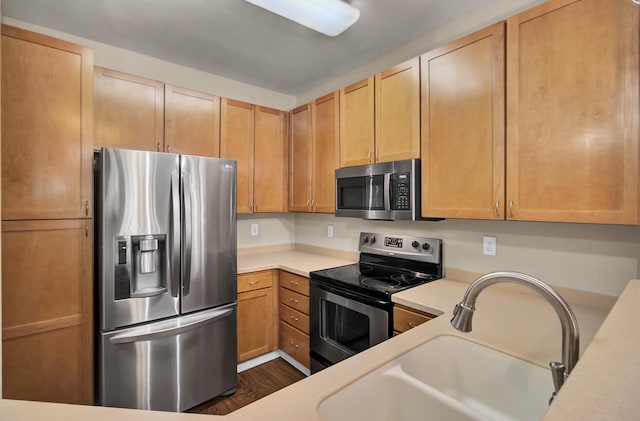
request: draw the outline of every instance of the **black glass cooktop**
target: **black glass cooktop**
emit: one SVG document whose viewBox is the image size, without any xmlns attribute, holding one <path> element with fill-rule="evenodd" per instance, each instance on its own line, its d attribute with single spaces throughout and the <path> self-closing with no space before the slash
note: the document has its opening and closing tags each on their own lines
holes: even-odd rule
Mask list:
<svg viewBox="0 0 640 421">
<path fill-rule="evenodd" d="M 384 300 L 390 300 L 391 294 L 441 278 L 438 272 L 430 269 L 425 272 L 419 272 L 403 268 L 385 266 L 379 264 L 361 261 L 359 263 L 316 271 L 310 273 L 310 280 L 362 294 L 367 296 Z"/>
</svg>

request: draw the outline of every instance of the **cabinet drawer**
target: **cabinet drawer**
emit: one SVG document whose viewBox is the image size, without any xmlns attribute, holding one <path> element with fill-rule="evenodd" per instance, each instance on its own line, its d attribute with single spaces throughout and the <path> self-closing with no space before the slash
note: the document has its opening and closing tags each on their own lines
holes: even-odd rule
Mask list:
<svg viewBox="0 0 640 421">
<path fill-rule="evenodd" d="M 280 324 L 280 332 L 279 336 L 280 348 L 285 352 L 308 368 L 310 367 L 309 346 L 309 336 L 301 332 L 287 324 L 281 321 Z"/>
<path fill-rule="evenodd" d="M 260 271 L 262 272 L 257 272 L 242 274 L 238 275 L 237 281 L 238 283 L 238 293 L 255 290 L 272 286 L 272 271 Z"/>
<path fill-rule="evenodd" d="M 402 307 L 394 306 L 394 330 L 400 332 L 404 332 L 414 327 L 432 319 L 436 317 L 436 316 L 429 314 L 407 309 Z"/>
<path fill-rule="evenodd" d="M 303 295 L 309 296 L 309 279 L 289 272 L 281 271 L 280 274 L 280 285 L 285 288 L 295 291 Z"/>
<path fill-rule="evenodd" d="M 280 303 L 285 304 L 288 306 L 293 308 L 298 311 L 308 315 L 309 311 L 309 299 L 308 297 L 289 290 L 281 287 L 280 290 Z"/>
<path fill-rule="evenodd" d="M 284 304 L 280 304 L 280 320 L 291 325 L 304 333 L 309 334 L 309 319 L 308 315 L 306 315 Z"/>
</svg>

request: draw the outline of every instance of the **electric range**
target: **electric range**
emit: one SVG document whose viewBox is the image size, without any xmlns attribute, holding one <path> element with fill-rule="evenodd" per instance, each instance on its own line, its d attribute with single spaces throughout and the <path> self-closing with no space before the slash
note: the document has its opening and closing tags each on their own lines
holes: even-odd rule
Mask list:
<svg viewBox="0 0 640 421">
<path fill-rule="evenodd" d="M 393 328 L 393 304 L 391 297 L 394 293 L 442 278 L 443 274 L 442 255 L 442 240 L 431 238 L 402 235 L 394 235 L 362 232 L 359 241 L 360 258 L 358 263 L 316 271 L 310 273 L 310 341 L 311 373 L 316 372 L 391 337 Z"/>
</svg>

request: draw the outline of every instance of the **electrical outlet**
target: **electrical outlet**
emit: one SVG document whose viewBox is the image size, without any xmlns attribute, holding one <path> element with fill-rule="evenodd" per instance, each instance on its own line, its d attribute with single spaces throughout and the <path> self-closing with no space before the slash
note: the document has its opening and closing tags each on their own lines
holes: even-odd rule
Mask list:
<svg viewBox="0 0 640 421">
<path fill-rule="evenodd" d="M 494 256 L 496 255 L 497 247 L 497 241 L 495 236 L 483 236 L 483 254 L 485 255 Z"/>
<path fill-rule="evenodd" d="M 333 225 L 328 225 L 327 231 L 327 235 L 329 238 L 333 238 L 334 234 L 334 229 Z"/>
<path fill-rule="evenodd" d="M 254 236 L 258 236 L 259 231 L 258 226 L 258 224 L 251 224 L 251 235 Z"/>
</svg>

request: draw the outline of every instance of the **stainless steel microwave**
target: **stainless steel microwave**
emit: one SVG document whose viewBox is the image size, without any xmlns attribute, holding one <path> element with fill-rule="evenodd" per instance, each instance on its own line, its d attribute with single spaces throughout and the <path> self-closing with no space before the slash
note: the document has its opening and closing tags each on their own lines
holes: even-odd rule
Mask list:
<svg viewBox="0 0 640 421">
<path fill-rule="evenodd" d="M 420 159 L 415 159 L 405 160 L 336 169 L 335 173 L 336 183 L 336 216 L 351 217 L 380 220 L 421 220 L 420 211 L 420 178 Z"/>
</svg>

